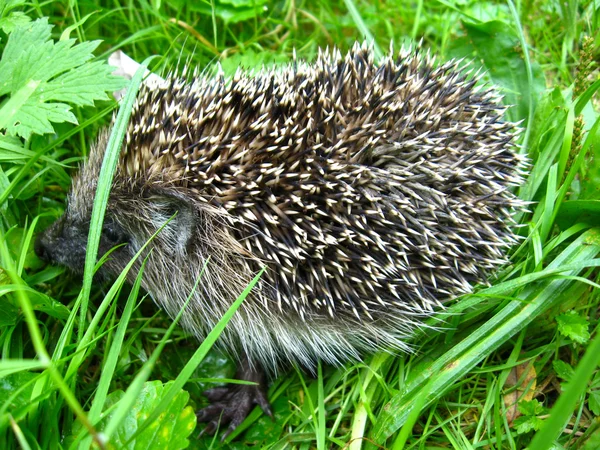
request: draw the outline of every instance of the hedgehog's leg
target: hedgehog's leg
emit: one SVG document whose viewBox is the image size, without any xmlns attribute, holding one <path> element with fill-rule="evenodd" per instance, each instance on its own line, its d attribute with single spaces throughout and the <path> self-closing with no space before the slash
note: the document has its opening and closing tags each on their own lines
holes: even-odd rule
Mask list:
<svg viewBox="0 0 600 450">
<path fill-rule="evenodd" d="M 208 422 L 202 433 L 214 434 L 220 425 L 229 425 L 221 439 L 225 439 L 237 426 L 239 426 L 252 410 L 255 405 L 259 405 L 265 414 L 273 418 L 273 412 L 266 393 L 267 387 L 265 376 L 261 368 L 251 365 L 246 355 L 244 355 L 236 373 L 236 379 L 257 383 L 252 385 L 230 384 L 224 387 L 209 389 L 203 393 L 212 404 L 196 412 L 198 422 Z"/>
</svg>

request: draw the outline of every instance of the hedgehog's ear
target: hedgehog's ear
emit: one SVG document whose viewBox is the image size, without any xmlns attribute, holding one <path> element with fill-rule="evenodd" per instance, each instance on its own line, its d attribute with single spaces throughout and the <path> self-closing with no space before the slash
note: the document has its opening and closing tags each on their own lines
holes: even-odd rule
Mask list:
<svg viewBox="0 0 600 450">
<path fill-rule="evenodd" d="M 178 253 L 184 253 L 192 237 L 196 223 L 195 211 L 192 203 L 184 196 L 171 193 L 161 192 L 153 194 L 150 198 L 153 207 L 151 208 L 153 216 L 151 219 L 154 225 L 158 228 L 163 227 L 161 231 L 162 240 L 167 242 Z"/>
</svg>

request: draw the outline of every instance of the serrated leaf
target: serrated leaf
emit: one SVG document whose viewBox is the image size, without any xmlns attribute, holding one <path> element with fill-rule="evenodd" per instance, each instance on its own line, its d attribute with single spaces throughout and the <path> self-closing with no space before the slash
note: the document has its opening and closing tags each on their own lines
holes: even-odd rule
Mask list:
<svg viewBox="0 0 600 450">
<path fill-rule="evenodd" d="M 529 401 L 520 401 L 518 407 L 522 415 L 523 416 L 517 418 L 514 422 L 514 426 L 519 434 L 523 434 L 533 430 L 538 430 L 543 425 L 543 421 L 537 417 L 545 411 L 545 409 L 539 401 L 534 399 Z"/>
<path fill-rule="evenodd" d="M 115 84 L 112 75 L 113 68 L 101 62 L 92 62 L 69 71 L 59 76 L 51 83 L 47 83 L 39 89 L 43 94 L 45 100 L 51 100 L 69 102 L 81 105 L 92 105 L 95 100 L 108 100 L 106 92 L 114 90 Z"/>
<path fill-rule="evenodd" d="M 108 99 L 106 92 L 120 90 L 126 83 L 125 79 L 111 75 L 112 69 L 103 62 L 89 62 L 93 57 L 92 52 L 99 46 L 99 41 L 84 42 L 76 45 L 74 38 L 56 42 L 52 41 L 50 32 L 52 28 L 48 23 L 46 17 L 27 24 L 17 26 L 10 35 L 0 62 L 0 96 L 10 96 L 0 110 L 0 128 L 6 128 L 9 134 L 20 136 L 26 139 L 33 134 L 42 134 L 54 132 L 52 124 L 66 122 L 77 123 L 76 117 L 71 111 L 71 105 L 83 106 L 93 105 L 94 101 Z"/>
<path fill-rule="evenodd" d="M 0 80 L 7 77 L 7 73 L 12 73 L 19 57 L 30 47 L 50 40 L 52 26 L 48 24 L 48 18 L 41 18 L 25 26 L 19 26 L 11 33 L 0 60 Z M 5 87 L 0 81 L 0 95 L 6 94 Z"/>
<path fill-rule="evenodd" d="M 0 19 L 0 28 L 7 34 L 11 33 L 17 26 L 21 26 L 26 24 L 30 22 L 31 18 L 24 13 L 19 11 L 17 11 L 12 13 L 8 16 Z"/>
<path fill-rule="evenodd" d="M 570 381 L 574 374 L 574 369 L 567 363 L 561 360 L 556 360 L 552 363 L 555 371 L 559 378 L 565 381 Z"/>
<path fill-rule="evenodd" d="M 196 416 L 192 408 L 186 405 L 190 394 L 182 390 L 175 396 L 168 409 L 162 412 L 158 419 L 132 441 L 128 442 L 148 416 L 159 404 L 173 382 L 169 382 L 164 385 L 159 381 L 146 382 L 135 403 L 114 434 L 108 448 L 147 449 L 159 448 L 164 449 L 179 449 L 186 448 L 189 444 L 188 437 L 196 427 Z M 108 396 L 105 405 L 105 409 L 117 403 L 124 395 L 124 391 L 115 391 Z M 107 424 L 113 414 L 108 414 L 101 423 Z"/>
<path fill-rule="evenodd" d="M 558 323 L 558 330 L 562 335 L 571 339 L 575 342 L 582 344 L 587 342 L 590 338 L 590 334 L 588 330 L 589 323 L 585 318 L 580 316 L 575 311 L 571 311 L 567 313 L 559 315 L 556 319 Z"/>
<path fill-rule="evenodd" d="M 515 420 L 514 424 L 518 434 L 523 434 L 535 430 L 539 430 L 543 424 L 543 421 L 537 417 L 533 416 L 521 416 Z"/>
<path fill-rule="evenodd" d="M 523 401 L 519 402 L 519 411 L 525 416 L 533 416 L 541 414 L 544 412 L 544 407 L 538 400 L 534 399 L 529 401 Z"/>
<path fill-rule="evenodd" d="M 596 416 L 600 416 L 600 390 L 594 390 L 589 392 L 588 403 L 588 407 L 592 413 Z"/>
</svg>

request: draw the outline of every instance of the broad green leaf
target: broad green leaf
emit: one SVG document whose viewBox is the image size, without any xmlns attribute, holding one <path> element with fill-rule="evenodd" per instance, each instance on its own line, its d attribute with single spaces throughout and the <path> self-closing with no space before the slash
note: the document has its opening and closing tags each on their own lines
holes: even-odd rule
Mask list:
<svg viewBox="0 0 600 450">
<path fill-rule="evenodd" d="M 113 435 L 109 444 L 109 448 L 145 449 L 179 449 L 186 448 L 189 444 L 188 437 L 194 429 L 196 424 L 196 417 L 193 408 L 186 405 L 190 396 L 186 391 L 180 390 L 164 413 L 127 445 L 125 444 L 147 417 L 158 405 L 173 382 L 164 385 L 159 381 L 146 382 L 136 401 Z M 124 395 L 124 391 L 115 391 L 108 396 L 105 405 L 105 410 L 119 402 Z M 113 415 L 110 413 L 103 419 L 103 423 L 107 423 Z"/>
<path fill-rule="evenodd" d="M 39 374 L 26 371 L 21 371 L 23 372 L 14 373 L 5 377 L 0 377 L 0 405 L 5 405 L 6 402 L 11 401 L 8 407 L 8 411 L 16 409 L 27 404 L 30 398 L 33 387 L 33 384 L 27 384 L 40 375 Z M 24 388 L 17 396 L 11 399 L 17 391 L 22 388 Z"/>
<path fill-rule="evenodd" d="M 31 304 L 31 307 L 35 310 L 43 312 L 53 317 L 60 319 L 66 319 L 69 315 L 70 312 L 68 308 L 56 300 L 25 285 L 6 284 L 8 285 L 0 285 L 0 297 L 19 290 L 26 292 Z M 4 298 L 0 301 L 7 302 Z"/>
<path fill-rule="evenodd" d="M 449 51 L 450 56 L 472 58 L 473 65 L 483 67 L 504 96 L 504 104 L 515 106 L 508 111 L 511 120 L 516 121 L 527 118 L 529 114 L 529 97 L 532 96 L 534 106 L 542 91 L 546 88 L 544 74 L 538 64 L 532 64 L 533 76 L 533 85 L 531 90 L 528 81 L 527 68 L 523 59 L 518 36 L 514 30 L 505 22 L 497 20 L 477 23 L 462 21 L 466 36 L 452 41 Z"/>
<path fill-rule="evenodd" d="M 530 401 L 521 401 L 518 406 L 519 411 L 521 412 L 522 416 L 517 418 L 514 422 L 514 426 L 519 434 L 523 434 L 540 428 L 543 423 L 541 419 L 537 417 L 545 412 L 545 408 L 538 400 L 534 399 Z"/>
</svg>

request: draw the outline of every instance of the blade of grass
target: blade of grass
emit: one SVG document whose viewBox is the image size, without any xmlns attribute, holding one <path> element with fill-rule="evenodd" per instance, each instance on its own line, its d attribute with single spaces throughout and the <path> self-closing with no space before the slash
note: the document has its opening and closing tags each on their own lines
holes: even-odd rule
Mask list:
<svg viewBox="0 0 600 450">
<path fill-rule="evenodd" d="M 351 436 L 348 448 L 351 450 L 358 450 L 362 447 L 363 441 L 366 439 L 365 430 L 369 420 L 369 404 L 372 402 L 375 389 L 375 380 L 374 379 L 381 369 L 382 365 L 390 358 L 389 354 L 382 353 L 374 355 L 369 366 L 364 368 L 358 381 L 355 393 L 352 397 L 360 397 L 352 418 Z M 353 404 L 357 401 L 353 399 Z"/>
<path fill-rule="evenodd" d="M 149 63 L 154 57 L 149 57 L 141 64 L 130 83 L 114 124 L 105 152 L 97 184 L 90 224 L 86 253 L 82 290 L 80 295 L 81 303 L 79 320 L 78 341 L 83 338 L 94 270 L 96 263 L 101 232 L 113 177 L 119 158 L 121 146 L 124 139 L 130 115 L 145 73 Z"/>
<path fill-rule="evenodd" d="M 427 404 L 440 397 L 451 384 L 465 374 L 511 336 L 520 331 L 540 314 L 558 302 L 562 293 L 566 292 L 575 281 L 567 279 L 556 279 L 543 282 L 527 288 L 513 301 L 471 335 L 431 364 L 429 370 L 424 370 L 412 380 L 408 380 L 405 392 L 392 398 L 385 407 L 375 427 L 373 434 L 375 440 L 381 443 L 405 423 L 423 386 L 431 377 L 434 379 Z M 555 268 L 566 263 L 579 263 L 591 260 L 600 250 L 598 230 L 594 229 L 583 234 L 566 248 L 548 267 Z M 573 275 L 578 274 L 573 270 Z"/>
<path fill-rule="evenodd" d="M 30 300 L 27 294 L 27 287 L 16 273 L 13 260 L 6 245 L 5 233 L 0 225 L 0 257 L 2 262 L 2 266 L 7 274 L 15 285 L 22 285 L 24 288 L 14 290 L 25 319 L 30 336 L 31 342 L 35 350 L 40 363 L 47 371 L 56 386 L 73 412 L 88 431 L 93 437 L 95 442 L 100 443 L 97 432 L 89 422 L 81 405 L 73 393 L 69 388 L 57 367 L 52 361 L 46 349 L 42 335 Z M 46 385 L 46 380 L 40 380 L 33 389 L 32 398 L 36 397 L 38 392 Z M 33 406 L 34 411 L 38 406 Z"/>
<path fill-rule="evenodd" d="M 357 27 L 365 39 L 368 43 L 373 45 L 374 54 L 377 60 L 382 58 L 383 54 L 374 37 L 370 31 L 368 27 L 364 21 L 353 0 L 344 0 L 344 2 Z"/>
<path fill-rule="evenodd" d="M 317 409 L 317 428 L 316 432 L 317 444 L 317 450 L 326 450 L 326 420 L 324 392 L 324 384 L 321 361 L 319 361 L 317 368 L 317 398 L 318 402 Z"/>
<path fill-rule="evenodd" d="M 92 404 L 88 413 L 88 419 L 95 424 L 100 420 L 102 409 L 104 406 L 119 357 L 129 322 L 137 300 L 146 261 L 146 259 L 140 269 L 129 295 L 123 312 L 120 316 L 116 334 L 108 353 L 108 357 L 102 367 L 102 372 Z M 84 440 L 82 444 L 84 448 L 89 448 L 91 444 L 91 436 Z"/>
<path fill-rule="evenodd" d="M 523 29 L 520 22 L 520 17 L 512 0 L 508 0 L 508 5 L 512 15 L 514 23 L 517 29 L 518 35 L 523 53 L 529 87 L 528 90 L 528 107 L 529 105 L 527 124 L 522 144 L 523 151 L 526 155 L 528 148 L 530 135 L 531 133 L 535 111 L 535 100 L 533 96 L 533 73 L 529 56 L 529 48 L 526 41 Z"/>
<path fill-rule="evenodd" d="M 583 109 L 591 100 L 598 89 L 600 89 L 600 80 L 597 80 L 582 93 L 576 102 L 574 114 L 577 116 L 582 113 Z"/>
<path fill-rule="evenodd" d="M 31 448 L 23 433 L 21 429 L 12 416 L 10 416 L 10 420 L 11 426 L 15 435 L 20 446 L 23 450 L 31 450 Z"/>
<path fill-rule="evenodd" d="M 6 377 L 11 374 L 20 372 L 25 371 L 36 370 L 44 368 L 46 366 L 41 361 L 33 359 L 7 359 L 0 361 L 0 379 Z"/>
</svg>

